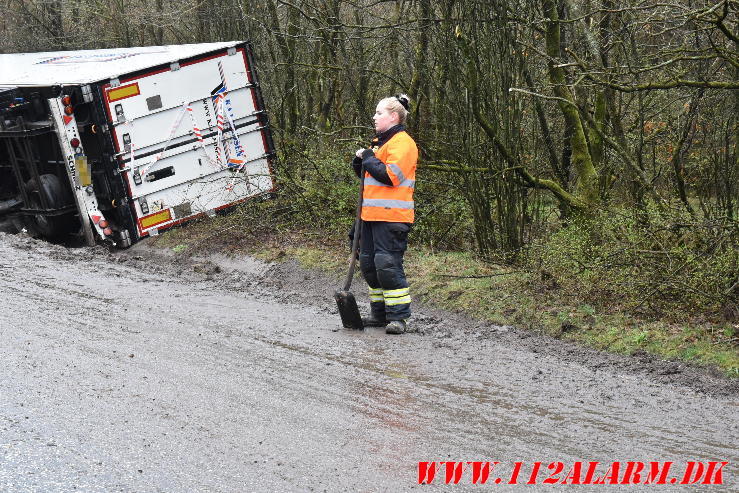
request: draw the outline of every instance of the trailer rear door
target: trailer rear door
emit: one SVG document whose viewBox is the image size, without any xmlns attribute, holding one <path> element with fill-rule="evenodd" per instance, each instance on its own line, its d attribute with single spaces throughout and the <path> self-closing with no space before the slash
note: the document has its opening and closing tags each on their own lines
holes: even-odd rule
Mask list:
<svg viewBox="0 0 739 493">
<path fill-rule="evenodd" d="M 161 229 L 204 213 L 210 213 L 275 189 L 269 161 L 273 153 L 272 141 L 248 45 L 241 45 L 115 80 L 101 85 L 121 173 L 127 185 L 135 213 L 139 237 L 157 233 Z"/>
</svg>

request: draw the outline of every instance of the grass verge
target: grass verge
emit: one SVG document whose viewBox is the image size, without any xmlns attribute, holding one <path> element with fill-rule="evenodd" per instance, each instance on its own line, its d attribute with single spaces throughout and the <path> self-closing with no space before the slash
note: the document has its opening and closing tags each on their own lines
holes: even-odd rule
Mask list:
<svg viewBox="0 0 739 493">
<path fill-rule="evenodd" d="M 739 378 L 739 326 L 728 322 L 709 321 L 695 318 L 678 323 L 669 321 L 635 317 L 616 309 L 597 308 L 562 295 L 533 272 L 482 262 L 469 252 L 438 252 L 425 248 L 411 248 L 406 256 L 406 270 L 414 299 L 441 308 L 461 313 L 499 325 L 512 325 L 616 353 L 631 354 L 646 352 L 665 359 L 680 360 L 699 365 L 715 366 L 731 378 Z M 340 276 L 346 267 L 348 250 L 344 236 L 340 233 L 326 234 L 277 226 L 272 218 L 259 218 L 259 206 L 255 217 L 253 206 L 250 213 L 244 212 L 204 219 L 167 232 L 152 239 L 151 244 L 185 255 L 220 253 L 235 255 L 248 254 L 269 261 L 297 260 L 303 268 L 319 270 Z"/>
</svg>

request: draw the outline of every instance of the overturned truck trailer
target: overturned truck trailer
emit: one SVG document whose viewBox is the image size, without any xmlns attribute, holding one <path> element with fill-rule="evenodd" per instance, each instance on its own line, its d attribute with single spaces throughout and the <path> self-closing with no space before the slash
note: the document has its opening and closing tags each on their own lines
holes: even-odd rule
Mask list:
<svg viewBox="0 0 739 493">
<path fill-rule="evenodd" d="M 274 189 L 272 163 L 274 147 L 255 68 L 251 46 L 243 41 L 187 45 L 0 55 L 0 216 L 33 234 L 52 239 L 78 234 L 90 245 L 102 239 L 122 248 L 161 230 L 204 214 L 211 214 L 253 197 L 269 195 Z"/>
</svg>

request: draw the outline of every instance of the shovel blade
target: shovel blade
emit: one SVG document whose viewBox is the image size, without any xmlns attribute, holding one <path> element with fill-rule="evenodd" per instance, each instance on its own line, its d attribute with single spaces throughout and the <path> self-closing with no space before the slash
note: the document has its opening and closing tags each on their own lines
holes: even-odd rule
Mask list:
<svg viewBox="0 0 739 493">
<path fill-rule="evenodd" d="M 341 290 L 335 292 L 335 297 L 342 322 L 343 327 L 354 329 L 362 329 L 364 328 L 363 324 L 354 295 L 350 292 Z"/>
</svg>

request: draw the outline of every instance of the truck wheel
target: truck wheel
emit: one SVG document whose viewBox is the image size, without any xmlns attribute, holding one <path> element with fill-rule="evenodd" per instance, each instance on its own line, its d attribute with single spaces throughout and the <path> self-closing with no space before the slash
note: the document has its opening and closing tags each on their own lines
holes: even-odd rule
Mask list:
<svg viewBox="0 0 739 493">
<path fill-rule="evenodd" d="M 39 184 L 33 178 L 25 185 L 29 195 L 30 207 L 40 209 L 42 205 L 40 194 L 44 194 L 46 201 L 51 208 L 59 208 L 72 204 L 72 198 L 70 193 L 62 184 L 58 177 L 52 174 L 44 174 L 39 176 Z M 46 238 L 52 239 L 74 231 L 76 220 L 73 214 L 66 214 L 59 216 L 51 216 L 37 215 L 31 216 L 29 222 L 31 226 L 30 230 L 34 230 L 40 235 Z"/>
<path fill-rule="evenodd" d="M 18 231 L 15 224 L 10 218 L 0 217 L 0 232 L 6 233 L 13 234 L 17 233 Z"/>
</svg>

